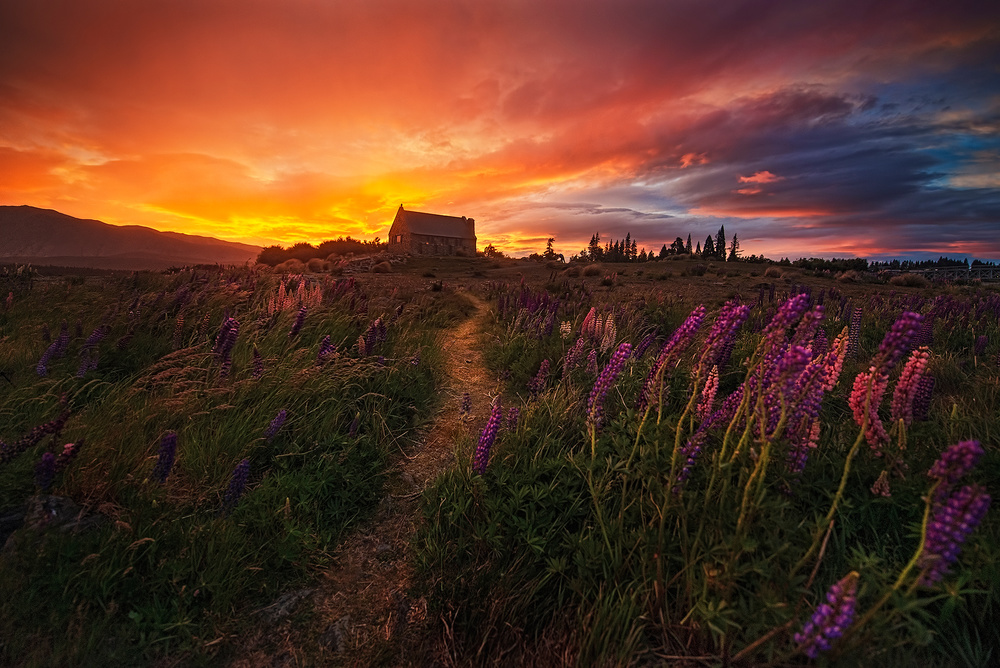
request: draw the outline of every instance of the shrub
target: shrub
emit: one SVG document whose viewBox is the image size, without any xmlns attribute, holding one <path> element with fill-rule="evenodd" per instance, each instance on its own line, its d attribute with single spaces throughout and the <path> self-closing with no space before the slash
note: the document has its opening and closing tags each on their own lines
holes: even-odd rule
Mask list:
<svg viewBox="0 0 1000 668">
<path fill-rule="evenodd" d="M 904 273 L 890 278 L 889 283 L 895 286 L 922 288 L 930 287 L 930 283 L 927 278 L 920 274 L 910 273 Z"/>
<path fill-rule="evenodd" d="M 309 272 L 314 273 L 321 273 L 324 269 L 324 262 L 318 258 L 311 258 L 306 265 Z"/>
<path fill-rule="evenodd" d="M 764 273 L 764 277 L 771 278 L 782 278 L 782 271 L 777 267 L 771 266 L 766 269 Z"/>
<path fill-rule="evenodd" d="M 602 271 L 601 267 L 597 265 L 589 265 L 583 269 L 583 276 L 590 277 L 597 276 L 601 275 Z"/>
<path fill-rule="evenodd" d="M 384 261 L 374 265 L 371 269 L 372 273 L 391 273 L 392 267 L 390 263 L 386 261 Z"/>
<path fill-rule="evenodd" d="M 706 264 L 698 263 L 688 269 L 688 272 L 693 276 L 704 276 L 707 270 Z"/>
<path fill-rule="evenodd" d="M 295 259 L 289 259 L 277 265 L 274 269 L 275 273 L 290 273 L 299 274 L 304 273 L 305 268 L 305 264 L 299 260 Z"/>
</svg>

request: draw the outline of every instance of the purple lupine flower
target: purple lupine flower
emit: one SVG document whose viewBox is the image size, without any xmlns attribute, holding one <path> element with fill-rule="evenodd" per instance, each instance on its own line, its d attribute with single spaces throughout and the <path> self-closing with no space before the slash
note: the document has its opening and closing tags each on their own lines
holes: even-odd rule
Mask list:
<svg viewBox="0 0 1000 668">
<path fill-rule="evenodd" d="M 749 315 L 749 306 L 738 304 L 734 298 L 724 304 L 710 330 L 703 345 L 702 352 L 699 358 L 699 365 L 713 365 L 717 363 L 720 352 L 730 338 L 735 336 L 736 332 L 746 320 Z M 783 311 L 779 310 L 779 314 L 778 318 Z"/>
<path fill-rule="evenodd" d="M 637 403 L 637 410 L 642 411 L 646 408 L 649 398 L 652 394 L 657 393 L 662 382 L 662 373 L 667 367 L 675 362 L 685 347 L 689 345 L 704 320 L 705 310 L 704 305 L 698 305 L 674 333 L 661 350 L 646 378 Z"/>
<path fill-rule="evenodd" d="M 847 350 L 847 356 L 852 357 L 858 352 L 859 348 L 860 336 L 862 317 L 862 311 L 861 307 L 857 306 L 853 308 L 851 320 L 849 327 L 848 343 Z"/>
<path fill-rule="evenodd" d="M 641 359 L 657 337 L 655 332 L 651 332 L 645 336 L 636 347 L 633 357 L 637 360 Z"/>
<path fill-rule="evenodd" d="M 268 443 L 273 439 L 281 428 L 285 421 L 287 416 L 287 412 L 286 409 L 281 409 L 272 420 L 265 432 L 265 439 Z"/>
<path fill-rule="evenodd" d="M 56 473 L 56 456 L 50 452 L 45 452 L 42 456 L 41 460 L 36 464 L 35 471 L 35 478 L 37 486 L 44 492 L 48 491 L 54 480 Z"/>
<path fill-rule="evenodd" d="M 904 354 L 908 351 L 910 342 L 919 330 L 924 317 L 916 312 L 903 312 L 883 339 L 875 356 L 872 361 L 872 366 L 879 370 L 879 372 L 887 374 Z"/>
<path fill-rule="evenodd" d="M 820 328 L 817 331 L 813 340 L 812 347 L 814 356 L 819 357 L 817 356 L 824 355 L 829 349 L 829 341 L 826 332 Z"/>
<path fill-rule="evenodd" d="M 288 334 L 289 338 L 295 337 L 301 329 L 304 323 L 308 310 L 305 304 L 302 304 L 299 309 L 291 329 Z"/>
<path fill-rule="evenodd" d="M 596 429 L 601 424 L 604 409 L 603 404 L 606 395 L 614 383 L 631 354 L 632 347 L 630 343 L 624 341 L 618 347 L 596 381 L 588 398 L 587 411 L 587 422 Z"/>
<path fill-rule="evenodd" d="M 70 415 L 69 410 L 64 410 L 56 419 L 33 428 L 27 435 L 0 449 L 0 464 L 9 463 L 13 458 L 37 444 L 46 436 L 51 435 L 56 438 L 61 432 Z"/>
<path fill-rule="evenodd" d="M 59 343 L 58 341 L 54 341 L 49 345 L 36 365 L 36 374 L 43 377 L 47 375 L 48 371 L 47 365 L 54 355 L 58 347 Z"/>
<path fill-rule="evenodd" d="M 183 339 L 184 317 L 182 313 L 176 317 L 172 343 L 174 349 L 178 349 L 181 347 Z"/>
<path fill-rule="evenodd" d="M 540 365 L 538 372 L 528 383 L 528 389 L 532 399 L 537 398 L 545 387 L 548 374 L 549 373 L 550 363 L 548 359 L 544 359 Z"/>
<path fill-rule="evenodd" d="M 912 423 L 913 415 L 913 405 L 919 384 L 925 372 L 929 359 L 929 353 L 925 346 L 912 352 L 904 366 L 894 391 L 891 404 L 891 418 L 894 423 L 902 419 L 908 427 Z"/>
<path fill-rule="evenodd" d="M 223 514 L 227 515 L 231 513 L 243 495 L 248 478 L 250 467 L 248 459 L 243 459 L 235 468 L 232 474 L 231 479 L 223 500 Z"/>
<path fill-rule="evenodd" d="M 252 359 L 252 376 L 254 380 L 259 380 L 262 376 L 264 372 L 264 366 L 263 359 L 256 345 L 254 345 Z"/>
<path fill-rule="evenodd" d="M 927 420 L 935 382 L 934 376 L 925 375 L 920 380 L 914 393 L 912 411 L 914 420 L 923 421 Z"/>
<path fill-rule="evenodd" d="M 932 516 L 927 526 L 925 543 L 917 562 L 922 571 L 918 581 L 923 585 L 931 585 L 941 580 L 948 572 L 951 564 L 957 560 L 962 545 L 970 533 L 979 525 L 990 505 L 991 497 L 979 485 L 967 485 L 956 491 L 947 498 L 935 502 L 932 511 Z"/>
<path fill-rule="evenodd" d="M 110 327 L 106 325 L 100 325 L 92 331 L 92 332 L 85 341 L 83 347 L 86 348 L 92 347 L 98 345 L 107 335 L 110 331 Z"/>
<path fill-rule="evenodd" d="M 70 337 L 68 324 L 64 319 L 61 324 L 60 333 L 55 342 L 55 349 L 53 353 L 53 357 L 60 358 L 64 356 L 68 348 Z"/>
<path fill-rule="evenodd" d="M 325 335 L 323 339 L 321 340 L 317 357 L 317 362 L 320 363 L 324 361 L 335 349 L 335 345 L 331 342 L 331 338 L 329 335 Z"/>
<path fill-rule="evenodd" d="M 469 415 L 471 412 L 471 397 L 469 393 L 465 392 L 462 397 L 460 404 L 460 415 L 465 416 Z"/>
<path fill-rule="evenodd" d="M 169 431 L 162 436 L 159 449 L 157 462 L 154 466 L 151 477 L 161 484 L 165 483 L 174 464 L 176 454 L 177 436 L 174 431 Z"/>
<path fill-rule="evenodd" d="M 506 420 L 506 425 L 508 430 L 512 430 L 516 429 L 520 414 L 520 411 L 518 407 L 512 407 L 508 409 Z"/>
<path fill-rule="evenodd" d="M 723 401 L 722 405 L 705 419 L 694 433 L 680 450 L 681 456 L 685 457 L 685 462 L 680 471 L 674 484 L 671 489 L 674 494 L 679 494 L 690 475 L 693 466 L 701 452 L 704 443 L 707 437 L 708 431 L 731 421 L 743 399 L 745 386 L 741 385 Z"/>
<path fill-rule="evenodd" d="M 239 322 L 233 318 L 228 317 L 224 322 L 216 344 L 221 361 L 221 371 L 220 375 L 224 377 L 228 376 L 232 361 L 231 354 L 238 336 L 240 327 Z"/>
<path fill-rule="evenodd" d="M 842 636 L 853 620 L 855 609 L 859 573 L 853 571 L 832 586 L 826 594 L 825 601 L 818 606 L 810 619 L 804 626 L 801 632 L 795 634 L 794 639 L 804 653 L 811 658 L 816 658 L 820 652 L 830 649 L 831 641 Z"/>
<path fill-rule="evenodd" d="M 481 433 L 474 456 L 473 465 L 474 472 L 480 475 L 484 475 L 489 462 L 491 448 L 496 438 L 500 425 L 502 414 L 501 402 L 498 396 L 493 402 L 490 416 Z"/>
<path fill-rule="evenodd" d="M 948 447 L 930 469 L 926 475 L 939 481 L 938 491 L 936 495 L 937 499 L 943 498 L 954 484 L 961 478 L 972 470 L 984 454 L 984 450 L 978 440 L 968 440 L 959 442 Z"/>
<path fill-rule="evenodd" d="M 981 335 L 976 338 L 974 345 L 974 356 L 980 357 L 984 354 L 987 346 L 988 340 L 986 335 Z"/>
<path fill-rule="evenodd" d="M 353 419 L 349 426 L 349 437 L 354 438 L 357 434 L 358 430 L 360 421 L 360 412 L 358 412 Z"/>
<path fill-rule="evenodd" d="M 589 353 L 588 352 L 586 369 L 589 374 L 596 375 L 597 373 L 597 353 L 596 349 L 592 349 Z"/>
</svg>

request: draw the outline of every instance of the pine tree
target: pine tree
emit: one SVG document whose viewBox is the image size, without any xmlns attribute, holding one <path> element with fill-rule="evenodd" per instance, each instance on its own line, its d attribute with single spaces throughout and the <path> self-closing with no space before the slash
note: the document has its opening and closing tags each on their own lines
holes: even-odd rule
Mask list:
<svg viewBox="0 0 1000 668">
<path fill-rule="evenodd" d="M 691 253 L 692 255 L 692 241 L 691 234 L 689 233 L 686 244 L 685 248 L 685 252 L 690 255 Z"/>
<path fill-rule="evenodd" d="M 664 259 L 668 256 L 668 252 L 666 244 L 663 244 L 659 253 L 658 259 Z"/>
<path fill-rule="evenodd" d="M 715 242 L 715 251 L 720 260 L 725 260 L 726 246 L 726 238 L 724 228 L 724 224 L 718 231 Z"/>
<path fill-rule="evenodd" d="M 700 241 L 699 243 L 698 241 L 697 246 L 695 253 L 696 255 L 701 256 L 702 254 L 702 250 Z"/>
<path fill-rule="evenodd" d="M 637 242 L 634 240 L 632 240 L 630 255 L 632 259 L 633 259 L 637 258 L 638 254 Z"/>
<path fill-rule="evenodd" d="M 713 238 L 710 234 L 706 239 L 705 244 L 703 248 L 703 256 L 707 258 L 715 257 L 715 250 Z"/>
<path fill-rule="evenodd" d="M 728 261 L 734 261 L 738 260 L 739 256 L 739 248 L 738 235 L 734 233 L 730 246 Z"/>
<path fill-rule="evenodd" d="M 592 237 L 588 246 L 588 256 L 591 261 L 596 261 L 599 259 L 601 254 L 600 239 L 599 233 L 595 233 Z"/>
</svg>

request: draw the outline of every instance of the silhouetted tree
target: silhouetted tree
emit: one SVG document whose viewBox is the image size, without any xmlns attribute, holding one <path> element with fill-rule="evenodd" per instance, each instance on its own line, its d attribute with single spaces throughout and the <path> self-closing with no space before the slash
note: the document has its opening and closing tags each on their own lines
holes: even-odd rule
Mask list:
<svg viewBox="0 0 1000 668">
<path fill-rule="evenodd" d="M 724 224 L 717 233 L 715 241 L 715 254 L 720 259 L 725 260 L 726 246 L 726 238 L 724 228 Z"/>
<path fill-rule="evenodd" d="M 715 256 L 715 250 L 713 238 L 710 234 L 706 239 L 703 249 L 702 253 L 703 257 L 710 258 Z"/>
<path fill-rule="evenodd" d="M 692 255 L 692 240 L 691 235 L 689 232 L 687 239 L 685 248 L 685 252 L 690 255 L 691 253 Z"/>
<path fill-rule="evenodd" d="M 733 237 L 731 241 L 729 252 L 728 261 L 735 261 L 739 259 L 739 248 L 738 235 L 734 233 Z"/>
<path fill-rule="evenodd" d="M 662 259 L 666 258 L 668 254 L 668 250 L 666 244 L 663 244 L 659 253 L 658 258 L 658 259 Z"/>
</svg>

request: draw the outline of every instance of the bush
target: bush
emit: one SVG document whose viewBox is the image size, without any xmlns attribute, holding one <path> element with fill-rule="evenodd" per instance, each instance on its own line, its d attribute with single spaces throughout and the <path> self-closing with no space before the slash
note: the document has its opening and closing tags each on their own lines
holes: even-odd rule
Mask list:
<svg viewBox="0 0 1000 668">
<path fill-rule="evenodd" d="M 927 278 L 920 274 L 910 273 L 904 273 L 904 274 L 893 276 L 889 281 L 890 284 L 896 286 L 920 288 L 926 288 L 930 286 L 930 283 Z"/>
<path fill-rule="evenodd" d="M 295 259 L 289 259 L 277 265 L 274 269 L 275 273 L 288 273 L 299 274 L 304 273 L 305 268 L 305 264 L 299 260 Z"/>
<path fill-rule="evenodd" d="M 782 272 L 778 267 L 771 266 L 766 269 L 764 273 L 764 277 L 771 278 L 782 278 Z"/>
<path fill-rule="evenodd" d="M 317 258 L 313 258 L 308 261 L 306 265 L 309 272 L 314 273 L 319 273 L 324 271 L 324 265 L 324 261 Z"/>
<path fill-rule="evenodd" d="M 688 269 L 690 275 L 695 276 L 704 276 L 707 270 L 706 264 L 698 263 Z"/>
<path fill-rule="evenodd" d="M 597 276 L 601 275 L 602 271 L 601 267 L 597 265 L 588 265 L 583 271 L 583 275 L 586 277 L 590 277 Z"/>
<path fill-rule="evenodd" d="M 392 269 L 391 265 L 388 261 L 384 261 L 374 265 L 371 269 L 372 273 L 391 273 Z"/>
</svg>

